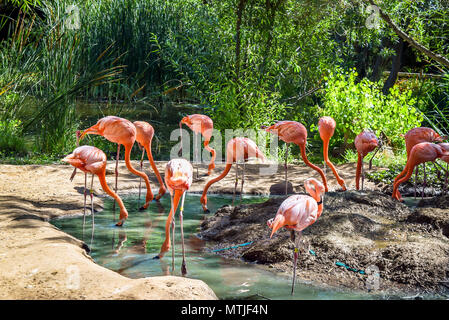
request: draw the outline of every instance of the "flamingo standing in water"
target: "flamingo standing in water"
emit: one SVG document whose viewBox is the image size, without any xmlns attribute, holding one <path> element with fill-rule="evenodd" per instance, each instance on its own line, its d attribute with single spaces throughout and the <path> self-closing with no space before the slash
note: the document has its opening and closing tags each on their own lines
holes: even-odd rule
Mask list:
<svg viewBox="0 0 449 320">
<path fill-rule="evenodd" d="M 326 164 L 330 167 L 340 186 L 342 187 L 343 191 L 346 191 L 345 181 L 339 176 L 337 170 L 329 159 L 328 154 L 329 143 L 331 138 L 335 132 L 336 124 L 335 120 L 331 117 L 326 116 L 320 118 L 318 123 L 318 127 L 320 136 L 323 141 L 323 156 Z"/>
<path fill-rule="evenodd" d="M 364 176 L 363 159 L 368 153 L 373 151 L 378 145 L 378 140 L 375 134 L 370 131 L 365 130 L 355 137 L 355 144 L 358 155 L 358 159 L 356 173 L 356 190 L 359 190 L 359 186 L 360 176 L 362 176 L 362 189 L 363 191 L 364 180 Z"/>
<path fill-rule="evenodd" d="M 142 156 L 140 164 L 140 169 L 142 172 L 143 160 L 145 151 L 146 151 L 148 159 L 153 170 L 156 176 L 160 186 L 158 194 L 155 198 L 157 202 L 165 194 L 166 190 L 164 183 L 160 174 L 157 168 L 152 155 L 151 148 L 152 139 L 154 135 L 154 129 L 149 123 L 142 121 L 135 121 L 133 123 L 136 128 L 136 140 L 143 148 L 142 152 Z M 139 198 L 140 196 L 140 190 L 141 186 L 139 184 Z"/>
<path fill-rule="evenodd" d="M 432 129 L 427 127 L 417 127 L 411 129 L 406 133 L 404 137 L 406 145 L 407 159 L 408 161 L 411 150 L 414 146 L 420 143 L 424 142 L 428 142 L 432 143 L 437 142 L 444 142 L 442 141 L 448 138 L 445 136 L 441 136 Z M 422 197 L 424 197 L 424 189 L 426 185 L 426 166 L 423 162 L 424 176 L 424 184 L 422 192 Z M 418 173 L 418 165 L 415 171 L 414 192 L 416 198 L 416 185 Z M 403 175 L 400 174 L 395 178 L 394 183 L 396 183 Z"/>
<path fill-rule="evenodd" d="M 415 145 L 411 150 L 408 157 L 407 163 L 404 169 L 396 178 L 393 187 L 393 192 L 392 197 L 402 202 L 402 198 L 398 189 L 399 185 L 404 182 L 408 180 L 411 176 L 415 167 L 421 163 L 430 162 L 439 165 L 434 161 L 438 158 L 448 163 L 449 163 L 449 143 L 443 143 L 437 144 L 426 142 L 422 142 Z"/>
<path fill-rule="evenodd" d="M 208 171 L 207 175 L 210 175 L 215 167 L 215 163 L 214 162 L 216 157 L 216 153 L 214 149 L 209 146 L 210 140 L 212 136 L 213 128 L 213 123 L 212 119 L 205 115 L 198 114 L 189 115 L 184 117 L 179 124 L 181 130 L 182 124 L 186 124 L 195 134 L 201 134 L 204 138 L 204 145 L 205 149 L 211 153 L 211 159 L 210 163 L 208 167 Z M 197 168 L 197 179 L 198 177 L 198 166 Z M 197 152 L 196 147 L 194 152 Z M 196 158 L 198 160 L 198 154 Z M 181 138 L 182 141 L 182 135 Z"/>
<path fill-rule="evenodd" d="M 159 255 L 154 258 L 162 258 L 169 249 L 170 247 L 170 225 L 172 229 L 172 237 L 173 241 L 172 248 L 172 269 L 174 272 L 174 246 L 175 224 L 174 218 L 181 196 L 182 196 L 179 218 L 180 218 L 182 245 L 182 253 L 183 259 L 181 269 L 182 275 L 185 275 L 187 272 L 185 260 L 184 237 L 183 230 L 183 212 L 184 202 L 186 191 L 191 187 L 193 176 L 193 167 L 186 159 L 172 159 L 167 163 L 165 171 L 165 182 L 169 190 L 171 197 L 171 207 L 169 215 L 166 221 L 165 233 L 166 237 L 159 254 Z"/>
<path fill-rule="evenodd" d="M 293 195 L 284 200 L 278 210 L 275 217 L 267 221 L 268 227 L 272 229 L 270 239 L 276 231 L 282 227 L 284 227 L 291 230 L 291 238 L 295 245 L 293 256 L 293 278 L 291 295 L 293 295 L 296 276 L 296 268 L 298 256 L 298 249 L 302 235 L 302 230 L 313 224 L 320 216 L 323 210 L 323 199 L 322 195 L 325 191 L 323 184 L 314 178 L 309 178 L 304 183 L 305 189 L 311 195 Z M 298 232 L 298 237 L 295 236 L 295 231 Z"/>
<path fill-rule="evenodd" d="M 231 139 L 227 144 L 226 151 L 226 165 L 224 171 L 217 177 L 209 181 L 206 185 L 204 189 L 200 200 L 202 204 L 203 209 L 206 213 L 210 212 L 207 207 L 207 192 L 210 186 L 214 183 L 224 178 L 229 172 L 231 168 L 233 163 L 237 163 L 239 161 L 247 161 L 251 157 L 256 157 L 260 159 L 264 162 L 266 159 L 264 155 L 261 151 L 257 146 L 255 142 L 248 138 L 240 137 Z M 244 180 L 242 180 L 242 190 L 243 188 L 243 184 Z M 237 183 L 237 178 L 235 187 L 236 189 Z M 235 196 L 235 189 L 234 194 Z"/>
<path fill-rule="evenodd" d="M 85 145 L 75 149 L 72 153 L 65 157 L 62 161 L 67 162 L 76 168 L 80 169 L 87 174 L 88 172 L 92 174 L 91 191 L 91 197 L 92 215 L 94 214 L 93 205 L 93 193 L 92 191 L 94 175 L 98 176 L 102 189 L 108 194 L 115 199 L 119 206 L 120 210 L 119 222 L 115 225 L 119 226 L 123 226 L 124 223 L 128 216 L 128 212 L 119 196 L 109 188 L 105 180 L 107 159 L 103 151 L 95 147 Z"/>
<path fill-rule="evenodd" d="M 308 159 L 306 154 L 307 132 L 306 128 L 301 123 L 294 121 L 280 121 L 269 127 L 264 126 L 261 128 L 268 132 L 273 133 L 278 135 L 280 139 L 287 143 L 287 150 L 288 148 L 288 143 L 294 142 L 293 143 L 299 146 L 301 153 L 302 158 L 305 164 L 313 169 L 319 173 L 322 179 L 326 192 L 328 192 L 328 188 L 325 175 L 322 170 L 318 167 L 312 164 Z M 287 166 L 285 166 L 285 182 L 287 185 Z"/>
<path fill-rule="evenodd" d="M 142 210 L 147 209 L 150 203 L 153 199 L 153 197 L 148 176 L 144 172 L 136 170 L 132 165 L 130 161 L 130 156 L 132 148 L 136 139 L 137 131 L 133 123 L 126 119 L 114 116 L 109 116 L 102 118 L 93 126 L 83 131 L 80 139 L 83 139 L 86 134 L 94 134 L 103 136 L 108 140 L 118 144 L 117 151 L 115 173 L 116 180 L 115 181 L 115 190 L 117 193 L 118 175 L 118 163 L 120 151 L 120 145 L 124 144 L 125 150 L 125 162 L 129 171 L 138 176 L 144 179 L 147 188 L 146 201 L 144 205 L 139 209 Z"/>
<path fill-rule="evenodd" d="M 85 221 L 86 207 L 87 189 L 87 174 L 85 171 L 85 175 L 84 194 L 84 199 L 83 218 L 83 226 L 84 228 Z M 76 132 L 76 146 L 79 147 L 79 141 L 81 133 L 78 129 Z M 74 176 L 75 177 L 77 170 L 76 166 L 70 178 L 70 181 L 73 181 Z M 94 199 L 91 199 L 91 203 L 93 200 Z M 92 193 L 91 196 L 92 198 Z M 92 213 L 93 215 L 93 210 Z"/>
</svg>

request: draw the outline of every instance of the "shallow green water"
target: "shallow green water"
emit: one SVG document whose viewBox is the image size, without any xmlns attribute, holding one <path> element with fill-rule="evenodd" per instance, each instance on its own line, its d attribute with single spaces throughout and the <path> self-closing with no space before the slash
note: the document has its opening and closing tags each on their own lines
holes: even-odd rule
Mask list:
<svg viewBox="0 0 449 320">
<path fill-rule="evenodd" d="M 162 260 L 153 259 L 159 252 L 165 236 L 165 223 L 170 207 L 170 197 L 164 196 L 159 204 L 153 201 L 147 211 L 142 212 L 138 211 L 140 201 L 134 196 L 124 198 L 125 205 L 130 214 L 123 228 L 115 227 L 114 222 L 118 217 L 118 211 L 114 214 L 112 207 L 113 201 L 105 198 L 103 211 L 95 214 L 95 226 L 92 234 L 92 221 L 91 216 L 86 217 L 86 223 L 83 233 L 83 217 L 55 219 L 52 223 L 64 231 L 86 242 L 91 249 L 91 255 L 98 264 L 131 278 L 167 275 L 171 274 L 171 249 Z M 187 194 L 184 207 L 184 230 L 186 249 L 187 277 L 204 280 L 221 299 L 244 299 L 249 297 L 255 299 L 263 297 L 274 299 L 366 299 L 379 298 L 372 295 L 329 290 L 302 283 L 299 278 L 295 288 L 295 296 L 290 296 L 291 276 L 284 273 L 271 272 L 255 264 L 246 263 L 242 261 L 228 261 L 205 247 L 205 243 L 196 236 L 200 228 L 201 221 L 205 216 L 202 211 L 198 195 Z M 178 211 L 176 218 L 175 261 L 175 275 L 181 275 L 180 268 L 182 260 L 180 230 Z M 214 212 L 220 207 L 231 203 L 231 197 L 210 195 L 207 200 L 209 209 Z M 244 196 L 243 203 L 265 202 L 266 197 Z"/>
</svg>

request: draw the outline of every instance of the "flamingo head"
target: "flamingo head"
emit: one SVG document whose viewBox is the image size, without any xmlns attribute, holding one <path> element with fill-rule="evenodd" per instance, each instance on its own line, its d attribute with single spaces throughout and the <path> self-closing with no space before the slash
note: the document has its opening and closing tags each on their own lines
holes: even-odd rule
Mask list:
<svg viewBox="0 0 449 320">
<path fill-rule="evenodd" d="M 274 217 L 276 218 L 269 219 L 267 222 L 267 226 L 272 229 L 272 231 L 270 237 L 271 239 L 275 232 L 281 228 L 286 224 L 285 219 L 285 218 L 282 214 L 278 214 Z"/>
<path fill-rule="evenodd" d="M 321 195 L 325 193 L 325 188 L 323 184 L 319 181 L 314 178 L 309 178 L 305 180 L 304 185 L 306 190 L 313 198 L 318 199 L 319 199 Z"/>
<path fill-rule="evenodd" d="M 440 146 L 442 152 L 442 156 L 441 154 L 440 159 L 448 163 L 449 163 L 449 143 L 441 143 L 437 145 Z"/>
<path fill-rule="evenodd" d="M 184 116 L 180 122 L 180 126 L 181 128 L 182 124 L 186 124 L 187 126 L 191 126 L 192 124 L 192 122 L 189 116 L 185 116 L 185 118 Z"/>
<path fill-rule="evenodd" d="M 448 135 L 440 136 L 439 134 L 435 133 L 434 136 L 434 142 L 441 142 L 441 143 L 445 141 L 443 140 L 448 140 L 449 138 L 449 136 Z"/>
</svg>

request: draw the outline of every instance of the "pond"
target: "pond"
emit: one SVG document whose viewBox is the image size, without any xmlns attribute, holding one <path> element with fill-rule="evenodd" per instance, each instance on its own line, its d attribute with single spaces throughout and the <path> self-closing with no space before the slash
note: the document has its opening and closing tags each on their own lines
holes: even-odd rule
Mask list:
<svg viewBox="0 0 449 320">
<path fill-rule="evenodd" d="M 152 259 L 158 254 L 165 237 L 165 223 L 170 207 L 170 198 L 166 194 L 159 203 L 152 202 L 147 211 L 137 211 L 142 201 L 136 196 L 132 195 L 127 197 L 122 197 L 130 215 L 123 228 L 116 227 L 114 223 L 118 218 L 118 210 L 114 213 L 112 200 L 104 199 L 104 210 L 94 215 L 94 226 L 92 230 L 92 216 L 87 216 L 83 230 L 83 216 L 55 219 L 51 221 L 58 228 L 86 242 L 91 250 L 90 254 L 96 263 L 130 278 L 139 278 L 172 274 L 171 265 L 171 248 L 162 259 Z M 294 297 L 290 295 L 291 287 L 291 275 L 272 271 L 258 265 L 235 260 L 227 260 L 207 248 L 204 242 L 196 236 L 200 229 L 201 222 L 206 215 L 202 211 L 198 194 L 187 194 L 184 207 L 184 232 L 186 248 L 187 277 L 202 280 L 209 285 L 220 299 L 339 299 L 373 299 L 380 298 L 371 294 L 327 289 L 302 282 L 297 278 Z M 179 216 L 179 210 L 176 216 L 175 259 L 175 268 L 174 275 L 181 276 L 180 266 L 182 261 Z M 208 206 L 212 213 L 222 206 L 232 204 L 232 195 L 208 195 Z M 266 201 L 268 197 L 258 196 L 244 196 L 241 203 L 253 203 Z"/>
</svg>

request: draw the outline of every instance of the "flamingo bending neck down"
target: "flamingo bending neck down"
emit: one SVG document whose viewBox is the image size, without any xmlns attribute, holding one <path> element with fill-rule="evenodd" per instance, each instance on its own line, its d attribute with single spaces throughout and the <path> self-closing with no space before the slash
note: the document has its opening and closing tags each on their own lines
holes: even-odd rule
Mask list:
<svg viewBox="0 0 449 320">
<path fill-rule="evenodd" d="M 181 130 L 182 124 L 186 124 L 193 132 L 197 134 L 201 134 L 204 138 L 204 145 L 205 149 L 211 153 L 211 159 L 210 163 L 208 167 L 208 171 L 207 175 L 211 174 L 215 167 L 216 151 L 212 148 L 209 145 L 212 136 L 213 130 L 213 121 L 208 116 L 200 114 L 194 114 L 183 117 L 179 124 Z M 198 155 L 196 158 L 199 159 Z M 197 150 L 194 151 L 197 152 Z"/>
<path fill-rule="evenodd" d="M 400 201 L 403 201 L 400 193 L 398 189 L 400 184 L 408 180 L 411 176 L 415 167 L 422 163 L 428 162 L 432 162 L 436 163 L 435 160 L 440 159 L 448 163 L 449 163 L 449 143 L 443 143 L 437 144 L 426 142 L 422 142 L 417 144 L 411 149 L 406 165 L 404 169 L 396 178 L 393 186 L 393 190 L 392 197 Z"/>
<path fill-rule="evenodd" d="M 80 139 L 83 139 L 86 134 L 94 134 L 103 136 L 110 141 L 118 144 L 115 173 L 116 175 L 116 183 L 115 188 L 117 192 L 118 164 L 120 145 L 124 145 L 125 149 L 125 164 L 130 172 L 144 179 L 146 185 L 147 191 L 145 203 L 140 209 L 141 210 L 147 209 L 150 203 L 153 199 L 153 195 L 151 189 L 148 177 L 145 173 L 137 170 L 133 167 L 130 160 L 130 156 L 132 148 L 136 139 L 137 131 L 136 133 L 136 128 L 133 123 L 126 119 L 114 116 L 109 116 L 102 118 L 93 126 L 83 131 Z"/>
<path fill-rule="evenodd" d="M 98 176 L 102 189 L 108 194 L 115 199 L 119 206 L 120 210 L 119 222 L 115 225 L 122 226 L 129 215 L 120 197 L 113 191 L 109 187 L 105 181 L 107 158 L 103 151 L 95 147 L 85 145 L 75 149 L 72 153 L 65 157 L 62 161 L 66 162 L 86 173 L 90 173 Z M 93 213 L 93 203 L 92 205 L 92 215 Z M 93 182 L 93 176 L 92 178 L 92 184 Z"/>
<path fill-rule="evenodd" d="M 248 138 L 242 137 L 232 138 L 227 144 L 226 151 L 226 165 L 224 171 L 217 177 L 207 182 L 206 186 L 204 187 L 202 195 L 200 200 L 202 204 L 203 209 L 207 214 L 209 211 L 207 205 L 207 192 L 210 186 L 218 181 L 222 180 L 229 172 L 231 168 L 233 163 L 237 163 L 239 161 L 247 161 L 249 158 L 254 157 L 261 159 L 263 163 L 267 159 L 257 146 L 255 142 Z M 243 184 L 242 187 L 243 190 Z"/>
<path fill-rule="evenodd" d="M 354 142 L 358 153 L 358 159 L 356 173 L 356 190 L 359 190 L 359 186 L 360 176 L 362 177 L 362 189 L 363 191 L 364 179 L 364 175 L 363 160 L 366 155 L 374 150 L 378 145 L 378 140 L 375 134 L 370 131 L 364 130 L 356 137 Z"/>
<path fill-rule="evenodd" d="M 278 135 L 280 139 L 287 143 L 293 143 L 299 146 L 301 152 L 301 156 L 305 164 L 313 169 L 319 173 L 322 179 L 324 187 L 326 192 L 328 192 L 328 188 L 326 178 L 322 170 L 318 167 L 312 164 L 308 159 L 306 154 L 307 132 L 306 128 L 301 123 L 294 121 L 279 121 L 272 126 L 266 127 L 261 127 L 266 131 Z"/>
<path fill-rule="evenodd" d="M 165 171 L 165 182 L 170 193 L 171 197 L 171 207 L 170 212 L 166 221 L 165 234 L 166 235 L 165 240 L 161 248 L 159 255 L 154 258 L 158 259 L 163 257 L 170 247 L 170 225 L 172 229 L 172 237 L 173 241 L 172 248 L 172 269 L 174 272 L 174 238 L 175 222 L 174 218 L 179 202 L 182 196 L 180 212 L 179 216 L 180 218 L 183 260 L 181 270 L 183 276 L 187 273 L 185 258 L 184 239 L 183 228 L 183 211 L 185 195 L 192 183 L 193 175 L 193 167 L 186 159 L 172 159 L 167 163 Z"/>
<path fill-rule="evenodd" d="M 271 238 L 277 230 L 283 227 L 291 231 L 291 238 L 295 243 L 295 247 L 293 255 L 293 278 L 291 295 L 293 295 L 296 276 L 296 268 L 298 256 L 298 248 L 302 235 L 302 230 L 313 224 L 320 216 L 323 210 L 323 196 L 325 189 L 322 183 L 313 178 L 309 178 L 304 183 L 305 189 L 311 195 L 293 195 L 284 200 L 278 210 L 275 217 L 267 221 L 268 227 L 272 229 L 270 237 Z M 295 236 L 295 232 L 298 232 L 298 237 Z"/>
<path fill-rule="evenodd" d="M 333 164 L 329 159 L 328 154 L 329 143 L 331 138 L 335 132 L 336 124 L 335 120 L 331 117 L 326 116 L 320 118 L 318 123 L 318 127 L 320 136 L 323 141 L 323 156 L 326 164 L 330 167 L 332 171 L 343 191 L 346 191 L 346 187 L 345 182 L 339 175 L 336 169 Z"/>
<path fill-rule="evenodd" d="M 136 128 L 136 140 L 143 148 L 142 152 L 141 169 L 142 171 L 142 165 L 144 153 L 146 151 L 147 156 L 151 166 L 156 176 L 160 186 L 158 194 L 155 198 L 157 202 L 165 194 L 166 190 L 164 183 L 155 163 L 152 155 L 151 148 L 152 139 L 154 135 L 154 129 L 149 123 L 142 121 L 135 121 L 133 123 Z M 140 194 L 140 184 L 139 186 L 139 196 Z"/>
<path fill-rule="evenodd" d="M 413 147 L 418 144 L 424 142 L 434 143 L 437 142 L 442 142 L 448 138 L 447 136 L 441 136 L 432 129 L 427 127 L 416 127 L 411 129 L 403 136 L 405 140 L 407 156 L 408 161 L 410 154 Z M 426 166 L 423 162 L 424 176 L 424 185 L 422 191 L 422 197 L 424 197 L 424 189 L 426 185 Z M 415 171 L 414 192 L 416 198 L 416 186 L 418 173 L 418 169 L 419 165 L 417 165 Z M 393 183 L 396 183 L 400 178 L 405 176 L 400 174 L 395 179 Z"/>
</svg>

